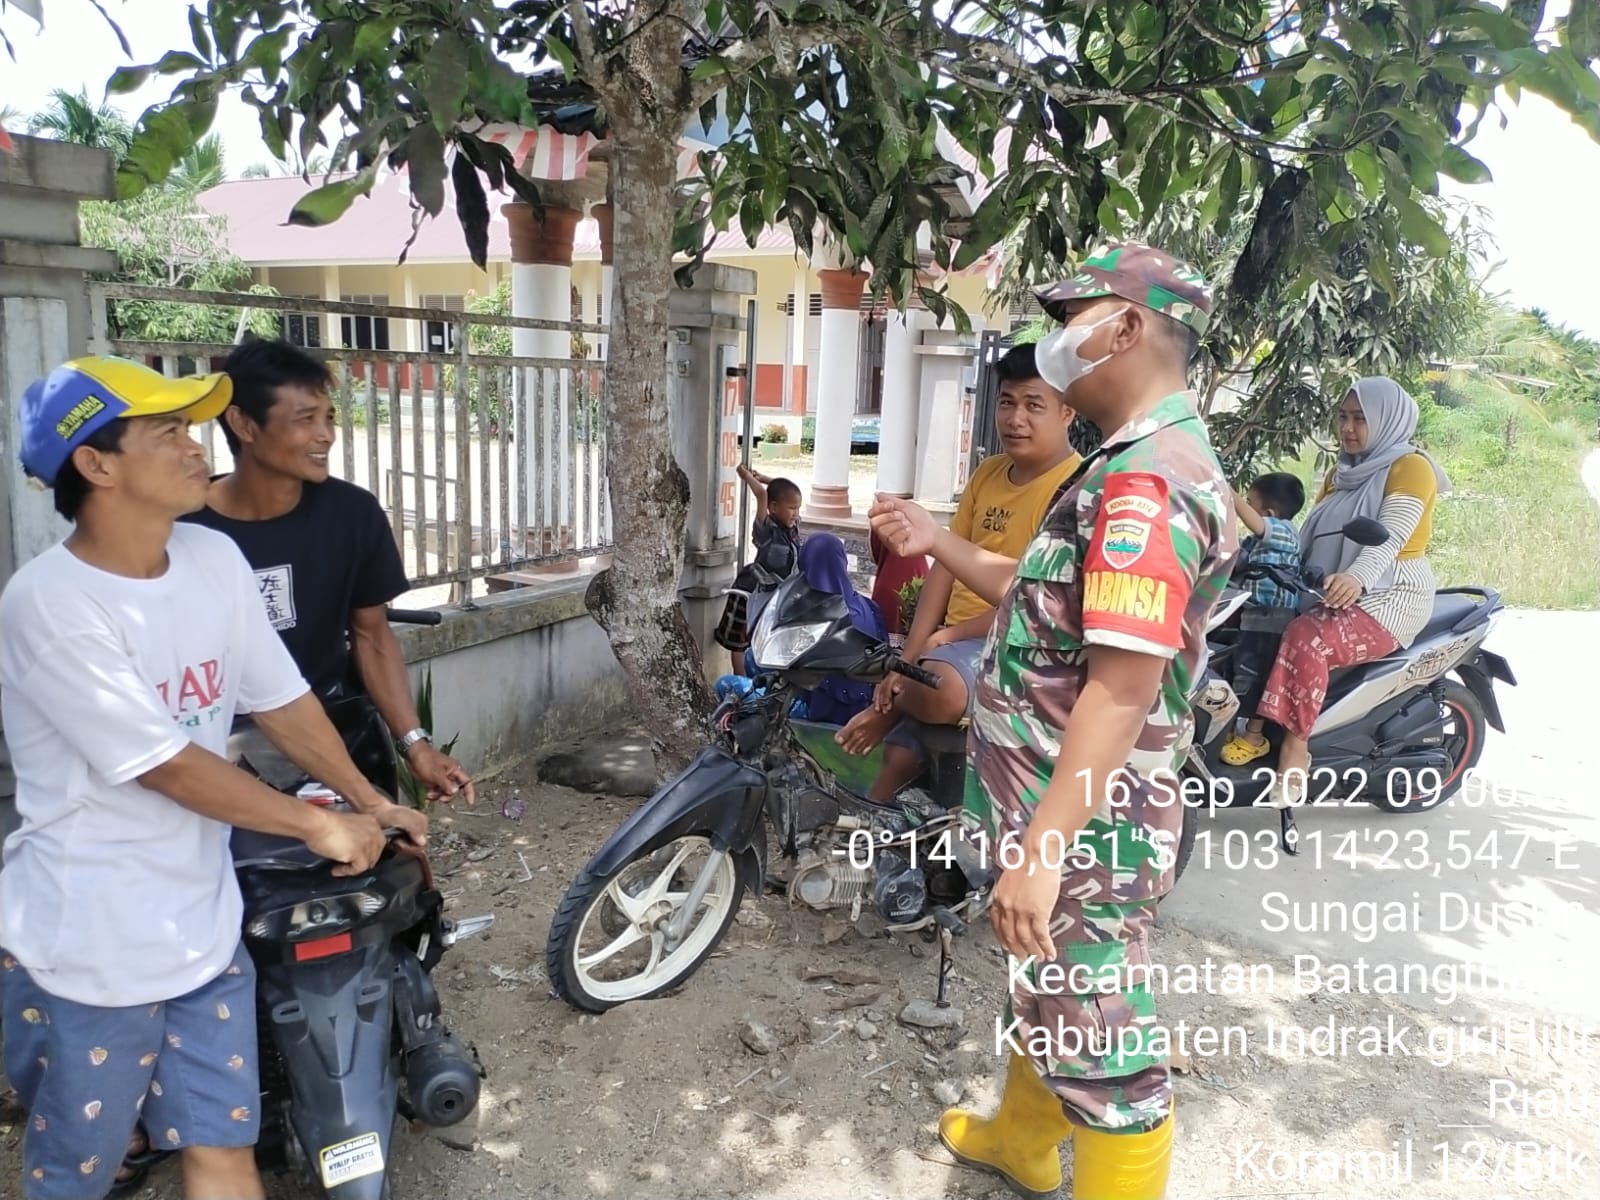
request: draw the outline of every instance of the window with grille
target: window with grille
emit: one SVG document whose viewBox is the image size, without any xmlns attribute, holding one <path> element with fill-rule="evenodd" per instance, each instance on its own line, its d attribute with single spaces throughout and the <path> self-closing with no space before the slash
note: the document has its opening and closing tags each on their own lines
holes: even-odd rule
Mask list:
<svg viewBox="0 0 1600 1200">
<path fill-rule="evenodd" d="M 389 322 L 388 317 L 352 316 L 340 317 L 343 343 L 346 347 L 367 350 L 387 350 L 391 349 Z M 375 305 L 389 305 L 388 295 L 366 294 L 346 294 L 341 296 L 341 302 Z"/>
<path fill-rule="evenodd" d="M 322 344 L 322 319 L 319 314 L 303 313 L 285 313 L 282 319 L 282 337 L 292 345 L 307 348 L 320 348 Z"/>
<path fill-rule="evenodd" d="M 456 350 L 455 326 L 449 322 L 426 320 L 421 322 L 422 330 L 422 348 L 426 353 L 449 354 Z M 464 295 L 422 294 L 419 298 L 419 307 L 459 312 L 464 312 Z"/>
<path fill-rule="evenodd" d="M 813 317 L 820 317 L 822 313 L 822 298 L 819 292 L 808 293 L 808 316 Z M 795 293 L 789 293 L 784 303 L 780 306 L 785 315 L 791 317 L 795 316 Z"/>
</svg>

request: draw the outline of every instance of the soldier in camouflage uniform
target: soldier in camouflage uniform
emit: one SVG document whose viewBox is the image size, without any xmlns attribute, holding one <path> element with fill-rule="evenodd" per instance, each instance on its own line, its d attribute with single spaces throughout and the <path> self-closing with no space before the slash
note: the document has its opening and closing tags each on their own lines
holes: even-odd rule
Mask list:
<svg viewBox="0 0 1600 1200">
<path fill-rule="evenodd" d="M 1187 698 L 1203 652 L 1207 621 L 1238 550 L 1231 491 L 1187 386 L 1187 367 L 1210 312 L 1211 294 L 1199 274 L 1156 249 L 1123 245 L 1088 258 L 1078 275 L 1037 293 L 1047 312 L 1065 324 L 1038 347 L 1040 374 L 1109 435 L 1065 484 L 1019 562 L 958 544 L 910 502 L 886 499 L 873 508 L 874 525 L 900 554 L 924 548 L 999 609 L 985 651 L 970 734 L 965 810 L 975 838 L 1001 873 L 991 917 L 1012 962 L 1010 996 L 995 1039 L 1011 1053 L 1000 1112 L 988 1120 L 954 1108 L 940 1118 L 942 1141 L 961 1160 L 997 1171 L 1024 1196 L 1046 1196 L 1061 1186 L 1060 1143 L 1074 1136 L 1074 1199 L 1161 1200 L 1171 1151 L 1171 1086 L 1148 980 L 1148 934 L 1159 898 L 1171 888 L 1183 807 L 1177 772 L 1193 732 Z"/>
</svg>

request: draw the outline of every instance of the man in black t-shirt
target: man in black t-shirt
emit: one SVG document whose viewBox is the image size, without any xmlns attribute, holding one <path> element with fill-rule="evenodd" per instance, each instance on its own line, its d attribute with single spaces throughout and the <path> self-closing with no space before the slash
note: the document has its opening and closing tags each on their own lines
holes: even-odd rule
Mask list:
<svg viewBox="0 0 1600 1200">
<path fill-rule="evenodd" d="M 386 513 L 369 491 L 329 475 L 329 456 L 337 433 L 331 395 L 333 381 L 324 363 L 284 341 L 256 339 L 236 347 L 223 365 L 233 385 L 233 398 L 220 423 L 236 464 L 232 474 L 213 478 L 205 508 L 185 518 L 231 536 L 252 566 L 267 613 L 311 687 L 327 700 L 344 695 L 357 678 L 398 743 L 413 776 L 427 786 L 431 800 L 463 794 L 470 805 L 475 800 L 472 779 L 457 761 L 440 751 L 420 723 L 401 648 L 387 620 L 384 607 L 410 586 Z"/>
</svg>

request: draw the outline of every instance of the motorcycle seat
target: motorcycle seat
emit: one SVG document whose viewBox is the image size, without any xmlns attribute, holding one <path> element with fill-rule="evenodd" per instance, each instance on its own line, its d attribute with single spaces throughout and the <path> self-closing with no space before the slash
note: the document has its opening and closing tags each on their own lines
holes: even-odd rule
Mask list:
<svg viewBox="0 0 1600 1200">
<path fill-rule="evenodd" d="M 1476 612 L 1480 620 L 1489 620 L 1490 607 L 1484 594 L 1472 591 L 1451 590 L 1438 592 L 1435 596 L 1433 610 L 1416 640 L 1421 640 L 1445 634 L 1460 621 Z M 1470 624 L 1480 623 L 1473 620 Z"/>
<path fill-rule="evenodd" d="M 1477 619 L 1467 623 L 1473 625 L 1489 619 L 1492 609 L 1489 598 L 1479 591 L 1460 589 L 1436 592 L 1433 609 L 1426 623 L 1413 641 L 1413 646 L 1425 640 L 1446 635 L 1459 622 L 1476 614 Z M 1331 669 L 1325 706 L 1345 696 L 1357 686 L 1368 671 L 1406 656 L 1410 648 L 1401 648 L 1376 660 L 1348 667 Z"/>
</svg>

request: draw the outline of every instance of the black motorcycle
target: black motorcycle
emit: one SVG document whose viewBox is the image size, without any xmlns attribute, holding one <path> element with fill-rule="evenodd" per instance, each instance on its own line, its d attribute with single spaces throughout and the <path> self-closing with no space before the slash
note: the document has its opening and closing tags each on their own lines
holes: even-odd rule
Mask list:
<svg viewBox="0 0 1600 1200">
<path fill-rule="evenodd" d="M 309 1176 L 313 1194 L 335 1200 L 388 1200 L 391 1139 L 397 1116 L 437 1128 L 455 1125 L 475 1111 L 484 1071 L 474 1049 L 462 1044 L 445 1025 L 431 973 L 448 947 L 493 925 L 493 916 L 448 921 L 425 854 L 392 831 L 380 861 L 360 876 L 335 877 L 332 864 L 295 840 L 235 829 L 231 845 L 244 904 L 244 942 L 256 967 L 262 1127 L 256 1153 L 261 1169 Z M 322 701 L 357 765 L 379 791 L 398 795 L 397 759 L 390 733 L 363 694 L 348 692 Z M 281 792 L 344 806 L 275 751 L 251 724 L 235 732 L 232 750 L 238 764 Z M 391 622 L 438 624 L 439 612 L 389 610 Z"/>
<path fill-rule="evenodd" d="M 1505 732 L 1493 682 L 1517 683 L 1505 658 L 1482 648 L 1504 607 L 1495 589 L 1462 587 L 1439 590 L 1429 619 L 1411 644 L 1379 659 L 1331 672 L 1326 701 L 1309 741 L 1312 766 L 1304 782 L 1306 804 L 1368 803 L 1390 813 L 1422 813 L 1439 807 L 1462 788 L 1482 752 L 1489 727 Z M 1197 707 L 1197 731 L 1184 771 L 1208 805 L 1222 809 L 1268 804 L 1276 777 L 1278 726 L 1267 724 L 1270 752 L 1249 764 L 1231 766 L 1219 756 L 1239 711 L 1253 712 L 1281 635 L 1255 634 L 1248 628 L 1213 628 L 1208 641 L 1210 652 L 1199 690 L 1215 699 L 1209 711 Z M 1320 572 L 1251 564 L 1235 575 L 1242 586 L 1262 577 L 1313 601 L 1322 599 Z M 1363 546 L 1383 545 L 1391 538 L 1387 528 L 1371 518 L 1356 518 L 1339 530 L 1320 536 L 1342 536 Z M 1280 808 L 1281 845 L 1288 854 L 1298 853 L 1299 834 L 1291 807 Z"/>
<path fill-rule="evenodd" d="M 952 943 L 989 904 L 997 865 L 964 835 L 960 814 L 966 765 L 966 729 L 908 722 L 928 764 L 918 779 L 886 803 L 865 798 L 881 761 L 877 754 L 852 757 L 835 744 L 836 726 L 809 721 L 791 711 L 798 695 L 833 675 L 874 683 L 894 671 L 936 688 L 940 678 L 900 658 L 891 646 L 855 629 L 842 596 L 816 591 L 797 573 L 777 588 L 758 619 L 752 641 L 758 673 L 750 694 L 726 696 L 714 716 L 717 739 L 618 828 L 573 880 L 552 921 L 545 966 L 556 994 L 578 1009 L 594 1012 L 666 993 L 693 973 L 723 938 L 747 889 L 780 888 L 793 904 L 820 911 L 848 910 L 852 922 L 870 908 L 895 932 L 919 931 L 940 943 L 938 998 L 943 1000 Z M 768 870 L 769 831 L 779 857 Z"/>
</svg>

